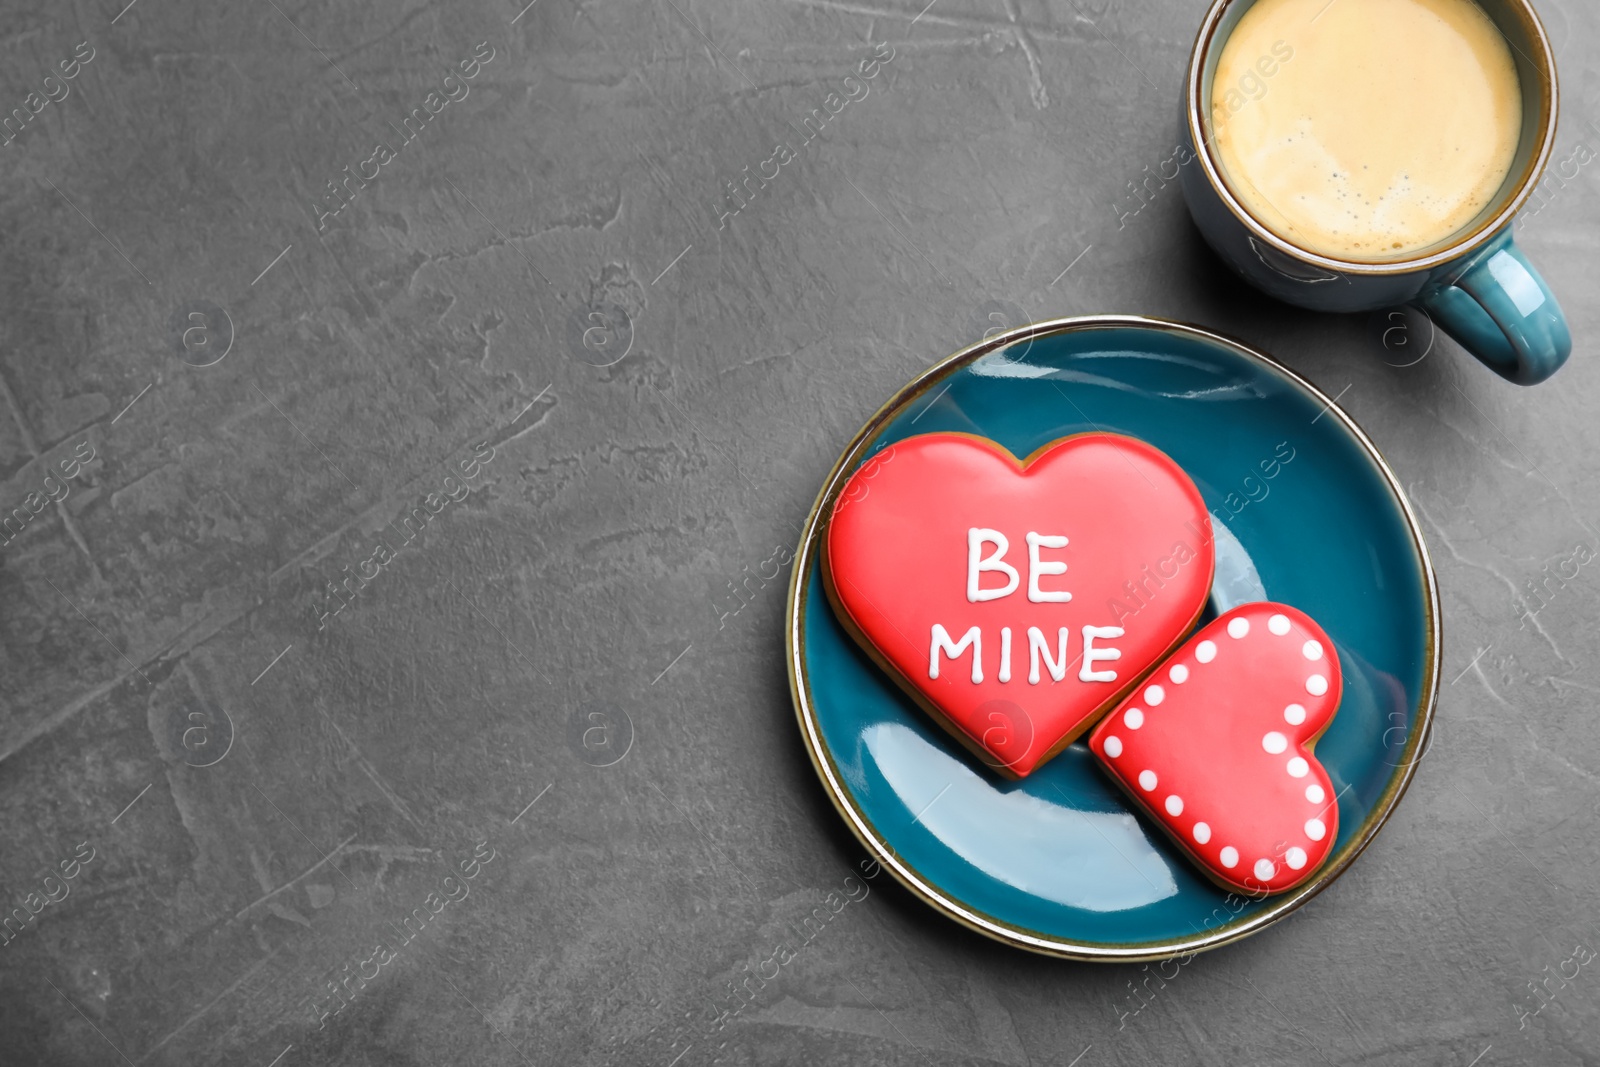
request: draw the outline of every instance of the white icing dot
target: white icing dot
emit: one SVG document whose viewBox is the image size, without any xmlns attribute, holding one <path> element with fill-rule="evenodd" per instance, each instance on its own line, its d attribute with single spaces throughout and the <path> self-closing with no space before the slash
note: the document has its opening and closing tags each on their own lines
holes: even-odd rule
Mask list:
<svg viewBox="0 0 1600 1067">
<path fill-rule="evenodd" d="M 1157 778 L 1156 773 L 1148 769 L 1141 772 L 1138 778 L 1138 782 L 1143 789 L 1147 791 L 1151 791 L 1155 789 L 1157 784 Z"/>
<path fill-rule="evenodd" d="M 1312 661 L 1320 660 L 1323 656 L 1323 647 L 1317 640 L 1307 640 L 1302 648 L 1302 652 L 1305 658 Z"/>
<path fill-rule="evenodd" d="M 1254 872 L 1257 878 L 1264 882 L 1273 878 L 1276 873 L 1276 866 L 1271 860 L 1263 858 L 1257 861 L 1254 867 Z"/>
<path fill-rule="evenodd" d="M 1250 625 L 1248 619 L 1241 617 L 1236 617 L 1230 621 L 1227 627 L 1227 631 L 1230 637 L 1237 639 L 1241 639 L 1249 633 Z"/>
<path fill-rule="evenodd" d="M 1328 681 L 1323 675 L 1315 674 L 1307 678 L 1305 685 L 1306 690 L 1314 696 L 1320 696 L 1326 694 L 1328 687 Z"/>
<path fill-rule="evenodd" d="M 1306 851 L 1296 846 L 1288 849 L 1285 854 L 1285 861 L 1291 869 L 1296 870 L 1302 869 L 1306 865 L 1307 857 Z"/>
<path fill-rule="evenodd" d="M 1103 745 L 1103 749 L 1106 755 L 1112 758 L 1120 757 L 1123 750 L 1123 745 L 1121 739 L 1115 735 L 1108 735 L 1104 740 Z"/>
<path fill-rule="evenodd" d="M 1308 837 L 1314 841 L 1319 841 L 1326 835 L 1326 825 L 1319 819 L 1313 818 L 1305 823 L 1304 829 Z"/>
<path fill-rule="evenodd" d="M 1124 721 L 1126 726 L 1132 730 L 1138 730 L 1143 724 L 1144 718 L 1141 709 L 1135 707 L 1131 707 L 1124 713 Z"/>
<path fill-rule="evenodd" d="M 1322 787 L 1318 784 L 1314 783 L 1306 787 L 1305 796 L 1308 801 L 1314 804 L 1320 804 L 1324 802 L 1325 798 L 1325 793 Z"/>
<path fill-rule="evenodd" d="M 1182 664 L 1174 664 L 1169 671 L 1169 677 L 1172 682 L 1176 684 L 1182 684 L 1187 681 L 1189 675 L 1188 668 Z"/>
<path fill-rule="evenodd" d="M 1205 640 L 1198 645 L 1195 651 L 1195 658 L 1202 664 L 1211 662 L 1215 657 L 1217 649 L 1215 644 L 1209 640 Z"/>
<path fill-rule="evenodd" d="M 1281 733 L 1273 731 L 1264 735 L 1262 739 L 1262 746 L 1269 754 L 1279 754 L 1286 750 L 1288 743 L 1286 737 Z"/>
<path fill-rule="evenodd" d="M 1287 770 L 1290 776 L 1297 778 L 1305 777 L 1309 771 L 1309 767 L 1307 762 L 1303 757 L 1295 756 L 1287 764 Z"/>
<path fill-rule="evenodd" d="M 1291 626 L 1290 621 L 1284 614 L 1275 614 L 1270 617 L 1268 624 L 1268 628 L 1272 634 L 1280 636 L 1287 634 Z"/>
<path fill-rule="evenodd" d="M 1165 694 L 1163 688 L 1158 685 L 1151 685 L 1145 691 L 1144 698 L 1151 707 L 1159 705 L 1164 699 Z"/>
<path fill-rule="evenodd" d="M 1302 705 L 1296 704 L 1288 704 L 1284 710 L 1284 718 L 1287 723 L 1291 725 L 1299 725 L 1304 722 L 1306 715 L 1306 710 Z"/>
<path fill-rule="evenodd" d="M 1176 795 L 1169 795 L 1165 801 L 1165 808 L 1169 815 L 1176 816 L 1181 815 L 1184 806 L 1181 798 Z"/>
<path fill-rule="evenodd" d="M 1200 844 L 1205 844 L 1210 840 L 1211 832 L 1209 825 L 1202 821 L 1195 824 L 1192 831 L 1195 840 Z"/>
<path fill-rule="evenodd" d="M 1219 857 L 1220 861 L 1225 868 L 1231 868 L 1237 865 L 1239 858 L 1237 850 L 1231 846 L 1225 846 L 1221 851 Z"/>
</svg>

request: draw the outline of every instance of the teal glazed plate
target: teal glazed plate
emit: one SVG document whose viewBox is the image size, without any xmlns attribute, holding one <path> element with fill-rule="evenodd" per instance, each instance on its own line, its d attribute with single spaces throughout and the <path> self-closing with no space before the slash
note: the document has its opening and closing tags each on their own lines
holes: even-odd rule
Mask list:
<svg viewBox="0 0 1600 1067">
<path fill-rule="evenodd" d="M 1274 360 L 1236 341 L 1189 325 L 1133 316 L 1056 319 L 1013 330 L 953 355 L 915 379 L 869 420 L 831 471 L 804 528 L 789 596 L 786 635 L 791 687 L 805 746 L 831 800 L 859 840 L 909 890 L 948 917 L 1009 945 L 1083 961 L 1139 961 L 1216 948 L 1259 931 L 1303 905 L 1348 868 L 1393 812 L 1413 774 L 1431 723 L 1440 668 L 1439 600 L 1435 576 L 1414 517 L 1394 476 L 1368 438 L 1331 399 Z M 836 620 L 823 588 L 817 547 L 836 496 L 852 471 L 881 449 L 915 434 L 952 430 L 994 439 L 1020 458 L 1067 434 L 1104 430 L 1139 437 L 1170 455 L 1199 486 L 1215 527 L 1216 579 L 1197 628 L 1241 603 L 1269 599 L 1299 607 L 1323 626 L 1337 648 L 1345 686 L 1339 712 L 1314 749 L 1331 776 L 1339 807 L 1336 849 L 1314 877 L 1289 893 L 1258 900 L 1227 894 L 1194 868 L 1153 824 L 1132 809 L 1079 740 L 1023 781 L 1003 781 L 978 764 L 879 670 Z"/>
</svg>

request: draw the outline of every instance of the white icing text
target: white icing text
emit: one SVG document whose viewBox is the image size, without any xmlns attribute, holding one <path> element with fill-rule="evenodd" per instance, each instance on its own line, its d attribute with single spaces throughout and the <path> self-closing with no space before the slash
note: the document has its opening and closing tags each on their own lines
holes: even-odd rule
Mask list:
<svg viewBox="0 0 1600 1067">
<path fill-rule="evenodd" d="M 1005 559 L 1012 545 L 1007 535 L 993 528 L 972 527 L 967 531 L 966 596 L 969 603 L 982 603 L 1010 596 L 1022 587 L 1021 571 Z M 1068 572 L 1068 563 L 1052 554 L 1069 547 L 1068 536 L 1027 531 L 1024 538 L 1027 548 L 1026 599 L 1032 603 L 1068 603 L 1073 594 L 1062 587 L 1043 588 L 1040 579 L 1051 579 L 1051 585 Z M 1069 667 L 1070 627 L 1059 626 L 1051 639 L 1041 627 L 1029 626 L 1026 631 L 1029 685 L 1039 685 L 1046 672 L 1054 682 L 1065 681 Z M 939 679 L 942 659 L 953 661 L 971 655 L 970 679 L 974 685 L 984 682 L 982 629 L 974 624 L 956 639 L 942 623 L 931 627 L 928 678 Z M 1123 627 L 1082 626 L 1079 681 L 1093 683 L 1116 682 L 1116 671 L 1096 668 L 1096 664 L 1118 660 L 1122 656 L 1119 649 L 1095 642 L 1123 637 Z M 1001 627 L 996 678 L 1001 684 L 1011 682 L 1013 670 L 1013 632 L 1011 627 Z M 1002 584 L 984 586 L 985 574 L 1002 575 Z"/>
<path fill-rule="evenodd" d="M 982 632 L 979 626 L 970 626 L 957 640 L 943 624 L 933 623 L 930 636 L 928 678 L 940 679 L 943 660 L 955 661 L 970 655 L 970 680 L 974 685 L 984 682 Z M 1065 681 L 1070 664 L 1068 654 L 1071 632 L 1069 627 L 1057 627 L 1053 644 L 1040 627 L 1031 626 L 1027 628 L 1028 662 L 1027 682 L 1032 685 L 1040 685 L 1046 672 L 1054 682 Z M 1123 637 L 1125 632 L 1121 627 L 1083 625 L 1081 629 L 1078 680 L 1088 683 L 1115 683 L 1119 675 L 1113 669 L 1095 669 L 1097 664 L 1121 659 L 1121 650 L 1098 642 Z M 1009 626 L 1000 628 L 999 654 L 996 676 L 999 683 L 1011 682 L 1013 669 L 1013 631 Z"/>
<path fill-rule="evenodd" d="M 968 602 L 975 603 L 999 599 L 1014 593 L 1020 585 L 1020 573 L 1004 559 L 1010 547 L 1009 538 L 995 529 L 973 527 L 968 529 L 967 578 L 966 590 Z M 1057 550 L 1065 548 L 1069 542 L 1065 535 L 1043 535 L 1030 531 L 1025 536 L 1028 549 L 1028 601 L 1036 603 L 1065 603 L 1071 600 L 1072 594 L 1065 590 L 1042 590 L 1039 583 L 1041 577 L 1065 574 L 1069 565 L 1058 559 L 1045 560 L 1040 556 L 1043 549 Z M 983 572 L 1003 573 L 1006 577 L 1004 586 L 984 589 L 981 585 Z M 985 556 L 984 545 L 994 545 L 993 551 Z"/>
</svg>

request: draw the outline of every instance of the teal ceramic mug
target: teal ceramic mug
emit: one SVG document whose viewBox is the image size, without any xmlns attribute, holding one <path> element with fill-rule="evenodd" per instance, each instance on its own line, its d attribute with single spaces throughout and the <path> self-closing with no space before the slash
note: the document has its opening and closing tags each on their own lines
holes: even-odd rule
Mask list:
<svg viewBox="0 0 1600 1067">
<path fill-rule="evenodd" d="M 1536 187 L 1554 144 L 1559 109 L 1554 56 L 1545 32 L 1528 0 L 1476 0 L 1510 43 L 1522 93 L 1522 128 L 1513 163 L 1499 191 L 1470 223 L 1449 237 L 1405 259 L 1362 261 L 1335 258 L 1303 248 L 1263 225 L 1231 190 L 1210 143 L 1212 85 L 1218 60 L 1231 31 L 1256 0 L 1215 0 L 1200 28 L 1186 77 L 1181 141 L 1194 156 L 1182 170 L 1182 189 L 1196 224 L 1215 252 L 1252 285 L 1285 302 L 1323 312 L 1355 312 L 1409 304 L 1420 308 L 1473 355 L 1508 380 L 1531 385 L 1550 377 L 1566 360 L 1572 347 L 1568 325 L 1551 290 L 1513 242 L 1512 219 Z"/>
</svg>

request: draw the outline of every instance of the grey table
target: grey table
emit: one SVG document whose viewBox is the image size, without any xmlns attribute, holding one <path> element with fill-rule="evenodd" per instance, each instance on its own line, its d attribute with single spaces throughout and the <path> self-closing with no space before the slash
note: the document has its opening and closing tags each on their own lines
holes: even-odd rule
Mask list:
<svg viewBox="0 0 1600 1067">
<path fill-rule="evenodd" d="M 1171 176 L 1180 75 L 1203 6 L 1197 1 L 849 0 L 343 4 L 74 1 L 4 7 L 0 109 L 21 108 L 0 151 L 0 513 L 15 518 L 0 551 L 0 889 L 15 918 L 0 945 L 0 1061 L 22 1064 L 1113 1064 L 1571 1064 L 1600 1062 L 1596 706 L 1597 384 L 1595 271 L 1600 12 L 1576 0 L 1541 0 L 1564 69 L 1563 172 L 1520 226 L 1521 239 L 1564 302 L 1579 343 L 1569 368 L 1534 390 L 1506 385 L 1414 318 L 1310 315 L 1270 303 L 1234 281 L 1198 240 Z M 823 474 L 864 417 L 916 372 L 1000 323 L 1086 312 L 1142 312 L 1203 323 L 1267 349 L 1338 397 L 1385 451 L 1412 496 L 1439 567 L 1447 623 L 1438 735 L 1403 805 L 1358 866 L 1286 924 L 1152 981 L 1148 970 L 1057 963 L 1003 948 L 940 919 L 885 878 L 849 883 L 864 855 L 823 798 L 794 728 L 781 650 L 786 557 Z M 729 993 L 814 906 L 863 886 L 739 1016 L 717 1017 Z"/>
</svg>

